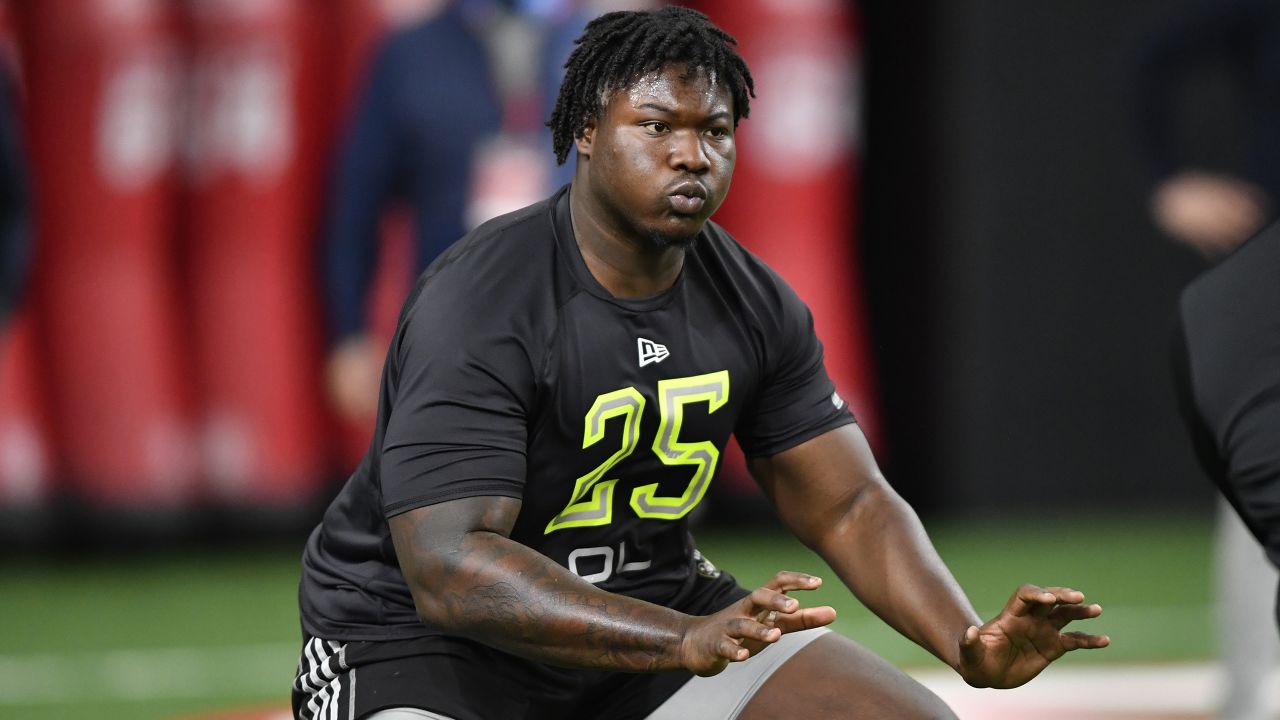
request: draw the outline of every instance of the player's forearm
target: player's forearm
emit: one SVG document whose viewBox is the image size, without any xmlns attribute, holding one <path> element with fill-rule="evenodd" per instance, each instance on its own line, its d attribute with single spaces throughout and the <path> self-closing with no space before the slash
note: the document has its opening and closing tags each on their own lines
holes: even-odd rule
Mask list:
<svg viewBox="0 0 1280 720">
<path fill-rule="evenodd" d="M 679 652 L 688 616 L 657 605 L 597 589 L 544 556 L 501 535 L 484 531 L 467 533 L 445 552 L 428 548 L 417 554 L 419 564 L 409 581 L 423 622 L 472 638 L 511 653 L 547 663 L 642 673 L 681 668 Z"/>
<path fill-rule="evenodd" d="M 839 517 L 813 545 L 866 606 L 899 631 L 954 668 L 959 666 L 959 642 L 970 625 L 981 625 L 981 621 L 963 591 L 934 548 L 914 510 L 885 483 L 877 483 L 870 486 L 845 508 Z"/>
</svg>

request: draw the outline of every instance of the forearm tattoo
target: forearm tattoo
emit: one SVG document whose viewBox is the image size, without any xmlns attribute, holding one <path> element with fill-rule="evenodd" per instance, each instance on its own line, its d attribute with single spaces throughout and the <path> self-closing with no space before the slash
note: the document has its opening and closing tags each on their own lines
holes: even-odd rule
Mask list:
<svg viewBox="0 0 1280 720">
<path fill-rule="evenodd" d="M 429 527 L 429 513 L 417 517 L 403 539 L 410 541 L 412 566 L 404 568 L 424 622 L 518 655 L 553 664 L 641 672 L 669 670 L 680 667 L 678 652 L 683 633 L 682 615 L 673 610 L 598 589 L 537 552 L 496 532 L 468 530 L 450 533 Z M 497 527 L 487 516 L 478 524 L 482 527 Z M 398 542 L 398 552 L 405 555 L 403 546 Z"/>
</svg>

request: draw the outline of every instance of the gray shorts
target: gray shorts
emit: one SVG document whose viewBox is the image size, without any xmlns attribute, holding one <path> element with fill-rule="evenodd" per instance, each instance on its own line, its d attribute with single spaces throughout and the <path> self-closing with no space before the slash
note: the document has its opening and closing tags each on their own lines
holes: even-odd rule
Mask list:
<svg viewBox="0 0 1280 720">
<path fill-rule="evenodd" d="M 722 672 L 712 677 L 695 677 L 691 680 L 648 716 L 646 720 L 686 720 L 693 717 L 702 720 L 734 720 L 765 681 L 788 660 L 811 642 L 829 632 L 825 627 L 786 634 L 770 647 L 745 662 L 732 663 Z"/>
<path fill-rule="evenodd" d="M 764 651 L 747 661 L 731 664 L 720 674 L 710 677 L 694 677 L 648 716 L 647 720 L 686 720 L 693 717 L 702 720 L 734 720 L 765 681 L 790 658 L 811 642 L 829 632 L 825 627 L 787 634 Z M 369 720 L 453 720 L 448 717 L 420 709 L 398 708 L 379 711 L 370 716 Z"/>
</svg>

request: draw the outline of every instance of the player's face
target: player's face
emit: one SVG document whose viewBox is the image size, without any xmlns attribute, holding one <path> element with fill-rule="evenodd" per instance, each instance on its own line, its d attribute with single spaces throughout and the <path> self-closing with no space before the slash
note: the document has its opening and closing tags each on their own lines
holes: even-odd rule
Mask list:
<svg viewBox="0 0 1280 720">
<path fill-rule="evenodd" d="M 579 143 L 579 152 L 590 156 L 591 187 L 619 227 L 635 238 L 661 247 L 688 245 L 726 197 L 736 159 L 731 92 L 703 71 L 684 78 L 684 66 L 667 66 L 612 94 L 600 118 Z"/>
</svg>

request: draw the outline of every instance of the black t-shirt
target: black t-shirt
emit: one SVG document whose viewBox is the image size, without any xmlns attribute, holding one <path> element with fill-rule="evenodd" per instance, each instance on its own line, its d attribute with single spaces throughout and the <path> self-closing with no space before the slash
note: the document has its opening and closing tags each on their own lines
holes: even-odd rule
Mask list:
<svg viewBox="0 0 1280 720">
<path fill-rule="evenodd" d="M 708 223 L 687 254 L 681 274 L 671 289 L 650 299 L 615 299 L 589 274 L 573 236 L 566 189 L 548 200 L 486 223 L 461 240 L 424 272 L 406 303 L 385 364 L 376 430 L 369 452 L 328 510 L 306 545 L 300 595 L 303 628 L 310 634 L 331 640 L 380 640 L 446 632 L 421 624 L 394 553 L 386 518 L 418 507 L 472 496 L 506 496 L 523 500 L 511 538 L 549 557 L 600 588 L 680 609 L 686 608 L 700 562 L 684 518 L 703 498 L 731 432 L 749 456 L 769 456 L 854 420 L 825 373 L 811 315 L 788 285 L 714 223 Z"/>
</svg>

